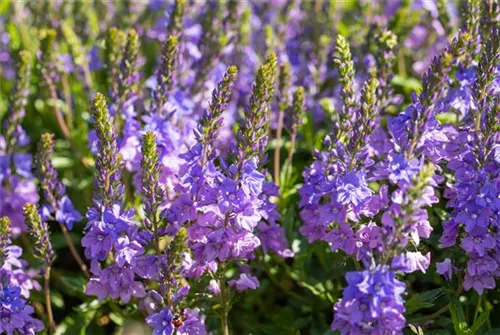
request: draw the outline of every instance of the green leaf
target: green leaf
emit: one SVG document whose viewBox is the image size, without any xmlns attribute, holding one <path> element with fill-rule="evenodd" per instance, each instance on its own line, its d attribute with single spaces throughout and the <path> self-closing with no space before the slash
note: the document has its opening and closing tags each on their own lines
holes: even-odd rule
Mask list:
<svg viewBox="0 0 500 335">
<path fill-rule="evenodd" d="M 51 239 L 52 245 L 55 250 L 61 249 L 67 247 L 66 241 L 62 232 L 56 232 L 51 234 Z M 79 245 L 80 241 L 78 235 L 74 233 L 69 233 L 71 239 L 75 245 Z"/>
<path fill-rule="evenodd" d="M 392 81 L 392 84 L 396 86 L 400 86 L 402 87 L 409 92 L 413 91 L 417 92 L 421 90 L 422 86 L 421 81 L 415 78 L 411 77 L 404 77 L 399 75 L 395 75 Z"/>
<path fill-rule="evenodd" d="M 86 285 L 86 281 L 88 281 L 83 277 L 81 276 L 77 277 L 61 276 L 61 280 L 63 283 L 65 287 L 67 293 L 72 295 L 75 296 L 81 296 L 85 294 Z"/>
<path fill-rule="evenodd" d="M 463 309 L 461 304 L 456 297 L 450 294 L 449 296 L 450 302 L 450 311 L 454 328 L 457 335 L 468 335 L 472 334 L 471 330 L 468 327 L 465 317 Z"/>
<path fill-rule="evenodd" d="M 62 295 L 60 292 L 51 290 L 51 293 L 50 291 L 52 305 L 53 305 L 58 308 L 63 309 L 65 305 L 63 296 Z"/>
<path fill-rule="evenodd" d="M 112 311 L 109 315 L 110 319 L 116 324 L 120 326 L 122 326 L 124 324 L 125 320 L 123 316 L 117 313 L 113 312 Z"/>
<path fill-rule="evenodd" d="M 52 162 L 53 164 L 56 169 L 62 169 L 72 167 L 74 164 L 74 160 L 70 158 L 66 157 L 58 156 L 54 156 Z"/>
<path fill-rule="evenodd" d="M 93 319 L 97 311 L 96 310 L 92 310 L 85 313 L 74 313 L 68 316 L 61 322 L 56 331 L 54 335 L 65 335 L 63 334 L 74 335 L 78 334 L 81 335 L 86 335 L 86 330 L 89 325 Z"/>
<path fill-rule="evenodd" d="M 411 324 L 408 325 L 412 332 L 418 335 L 422 335 L 424 334 L 422 328 L 419 326 L 415 326 Z"/>
<path fill-rule="evenodd" d="M 1 15 L 5 15 L 5 14 L 9 8 L 10 4 L 11 6 L 11 1 L 8 0 L 0 2 L 0 13 Z"/>
<path fill-rule="evenodd" d="M 488 320 L 489 316 L 489 312 L 487 311 L 484 312 L 480 314 L 480 315 L 474 323 L 471 328 L 471 330 L 472 334 L 476 334 L 487 320 Z"/>
<path fill-rule="evenodd" d="M 496 329 L 491 329 L 485 332 L 481 333 L 481 335 L 496 335 L 500 334 L 500 328 L 494 328 Z"/>
<path fill-rule="evenodd" d="M 448 112 L 444 112 L 446 113 L 441 113 L 437 115 L 436 114 L 436 119 L 442 124 L 454 124 L 458 121 L 458 117 L 456 113 Z"/>
<path fill-rule="evenodd" d="M 440 297 L 444 293 L 444 289 L 440 288 L 413 295 L 406 303 L 406 314 L 411 314 L 423 308 L 429 308 L 434 306 L 434 301 Z"/>
</svg>

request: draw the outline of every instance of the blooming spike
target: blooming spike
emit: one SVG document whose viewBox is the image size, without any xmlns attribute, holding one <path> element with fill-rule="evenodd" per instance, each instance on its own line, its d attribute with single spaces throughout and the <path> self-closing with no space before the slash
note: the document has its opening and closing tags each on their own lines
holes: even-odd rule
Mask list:
<svg viewBox="0 0 500 335">
<path fill-rule="evenodd" d="M 19 61 L 16 79 L 16 83 L 10 108 L 10 113 L 4 122 L 3 127 L 4 136 L 6 143 L 6 153 L 10 153 L 16 147 L 20 134 L 14 134 L 20 131 L 19 125 L 24 117 L 25 113 L 24 109 L 27 103 L 27 99 L 29 94 L 29 87 L 31 76 L 31 54 L 27 51 L 21 51 L 19 55 L 20 63 Z"/>
<path fill-rule="evenodd" d="M 175 73 L 178 54 L 178 39 L 175 35 L 171 35 L 167 40 L 163 48 L 162 55 L 162 63 L 157 76 L 158 87 L 157 100 L 157 106 L 159 112 L 165 103 L 168 99 L 170 93 L 173 89 L 175 84 Z"/>
<path fill-rule="evenodd" d="M 167 30 L 168 35 L 178 35 L 180 32 L 182 27 L 182 23 L 187 5 L 187 1 L 185 0 L 175 0 L 172 13 L 171 15 L 169 24 Z"/>
<path fill-rule="evenodd" d="M 304 107 L 305 101 L 305 92 L 304 87 L 301 86 L 296 89 L 293 94 L 293 99 L 291 111 L 292 113 L 291 138 L 290 150 L 288 156 L 288 161 L 291 163 L 295 149 L 295 143 L 298 132 L 299 126 L 304 122 L 305 118 L 305 111 Z"/>
<path fill-rule="evenodd" d="M 344 104 L 340 115 L 339 116 L 340 127 L 349 129 L 352 125 L 349 124 L 349 117 L 353 114 L 349 111 L 355 106 L 356 102 L 354 91 L 354 63 L 352 59 L 350 48 L 348 43 L 344 36 L 339 35 L 337 39 L 336 52 L 337 54 L 334 61 L 338 68 L 340 76 L 340 81 L 342 85 L 342 96 Z"/>
<path fill-rule="evenodd" d="M 41 187 L 44 192 L 44 196 L 51 204 L 55 204 L 64 194 L 64 186 L 57 180 L 57 173 L 52 164 L 52 159 L 54 148 L 53 135 L 49 133 L 44 133 L 41 137 L 38 147 L 37 155 L 35 159 L 39 179 L 41 183 Z"/>
<path fill-rule="evenodd" d="M 127 41 L 123 58 L 120 65 L 119 82 L 119 97 L 122 102 L 126 100 L 130 92 L 134 92 L 136 88 L 136 80 L 138 76 L 137 71 L 137 61 L 139 53 L 139 35 L 135 29 L 129 29 L 127 36 Z"/>
<path fill-rule="evenodd" d="M 148 131 L 143 137 L 141 167 L 142 165 L 142 174 L 143 186 L 142 190 L 144 195 L 145 211 L 148 218 L 153 224 L 157 224 L 157 211 L 164 197 L 164 191 L 159 180 L 160 168 L 158 160 L 159 158 L 156 141 L 156 136 L 152 131 Z"/>
<path fill-rule="evenodd" d="M 108 78 L 108 83 L 111 87 L 110 92 L 113 96 L 118 96 L 118 80 L 120 63 L 122 58 L 122 54 L 126 44 L 126 34 L 122 31 L 114 27 L 111 27 L 108 34 L 106 41 L 105 50 L 105 63 L 107 68 Z"/>
<path fill-rule="evenodd" d="M 106 104 L 106 98 L 100 93 L 96 93 L 93 104 L 93 113 L 98 142 L 98 151 L 96 159 L 96 166 L 97 170 L 94 181 L 96 201 L 102 199 L 105 206 L 115 202 L 122 202 L 123 186 L 121 183 L 121 158 L 117 146 L 116 137 L 113 126 L 113 119 L 109 114 Z"/>
<path fill-rule="evenodd" d="M 474 86 L 473 96 L 478 105 L 477 110 L 477 115 L 474 115 L 475 125 L 476 131 L 480 131 L 483 113 L 485 109 L 486 103 L 489 97 L 488 88 L 491 83 L 497 78 L 497 69 L 500 62 L 500 46 L 499 31 L 497 27 L 492 33 L 492 38 L 485 42 L 483 47 L 482 56 L 477 66 L 476 75 L 477 80 Z"/>
<path fill-rule="evenodd" d="M 305 116 L 305 111 L 304 107 L 305 99 L 305 92 L 304 87 L 301 86 L 296 89 L 293 94 L 292 112 L 293 126 L 294 127 L 295 127 L 300 124 L 303 120 Z"/>
<path fill-rule="evenodd" d="M 4 263 L 8 256 L 8 251 L 5 249 L 10 245 L 11 241 L 11 227 L 10 229 L 11 222 L 9 218 L 5 216 L 0 218 L 0 267 L 3 267 Z"/>
<path fill-rule="evenodd" d="M 284 62 L 281 66 L 280 64 L 278 83 L 279 81 L 278 93 L 279 91 L 279 102 L 280 110 L 284 111 L 288 108 L 289 102 L 289 95 L 290 87 L 292 83 L 291 64 L 288 62 Z"/>
<path fill-rule="evenodd" d="M 233 88 L 238 72 L 238 68 L 235 66 L 229 66 L 222 79 L 212 93 L 212 98 L 208 110 L 206 110 L 200 122 L 202 129 L 202 135 L 201 142 L 204 148 L 204 152 L 203 159 L 206 161 L 212 154 L 213 150 L 213 145 L 219 133 L 222 123 L 221 117 L 224 112 L 231 97 Z"/>
<path fill-rule="evenodd" d="M 46 266 L 50 265 L 54 258 L 54 253 L 49 237 L 49 233 L 47 223 L 43 221 L 37 210 L 36 204 L 28 203 L 24 206 L 23 211 L 27 224 L 29 228 L 29 232 L 30 236 L 34 239 L 35 243 L 33 253 L 35 257 L 39 258 L 44 260 Z"/>
<path fill-rule="evenodd" d="M 249 103 L 249 107 L 245 109 L 245 119 L 242 126 L 239 144 L 239 157 L 241 160 L 256 156 L 262 159 L 265 153 L 268 139 L 269 125 L 268 111 L 270 102 L 273 97 L 277 66 L 277 57 L 275 53 L 271 53 L 264 64 L 261 65 L 258 70 Z"/>
</svg>

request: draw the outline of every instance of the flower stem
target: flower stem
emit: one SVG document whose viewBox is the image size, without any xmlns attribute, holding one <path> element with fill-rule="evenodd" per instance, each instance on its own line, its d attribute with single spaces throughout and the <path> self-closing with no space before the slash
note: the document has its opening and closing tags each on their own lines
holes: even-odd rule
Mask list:
<svg viewBox="0 0 500 335">
<path fill-rule="evenodd" d="M 222 310 L 221 315 L 221 330 L 223 335 L 229 335 L 228 318 L 228 312 L 226 296 L 225 283 L 223 279 L 221 279 L 220 282 L 220 286 L 221 294 L 220 292 L 221 302 L 220 301 Z"/>
<path fill-rule="evenodd" d="M 353 256 L 353 260 L 355 265 L 356 271 L 361 271 L 361 266 L 358 260 L 354 257 Z"/>
<path fill-rule="evenodd" d="M 61 81 L 63 88 L 63 92 L 66 105 L 68 109 L 67 108 L 66 119 L 66 123 L 71 129 L 72 127 L 73 121 L 72 117 L 73 113 L 72 108 L 71 93 L 71 89 L 69 85 L 68 79 L 66 75 L 61 76 Z"/>
<path fill-rule="evenodd" d="M 51 264 L 47 265 L 45 269 L 44 280 L 44 284 L 45 302 L 46 306 L 49 332 L 50 334 L 54 334 L 55 332 L 55 325 L 53 317 L 52 307 L 51 305 L 50 286 L 50 282 Z"/>
<path fill-rule="evenodd" d="M 72 240 L 69 234 L 67 227 L 62 223 L 60 223 L 60 225 L 64 238 L 69 249 L 73 257 L 78 264 L 83 273 L 88 277 L 90 277 L 90 274 L 86 265 L 78 253 Z"/>
<path fill-rule="evenodd" d="M 442 314 L 447 312 L 449 310 L 450 304 L 449 302 L 448 304 L 444 306 L 440 309 L 434 313 L 432 314 L 411 320 L 413 324 L 414 323 L 422 323 L 426 321 L 435 319 L 436 318 Z M 457 297 L 462 293 L 463 289 L 463 284 L 461 281 L 454 295 Z"/>
<path fill-rule="evenodd" d="M 297 134 L 296 130 L 292 133 L 290 141 L 290 149 L 288 154 L 288 158 L 287 159 L 291 167 L 292 164 L 292 161 L 295 149 L 296 138 Z"/>
<path fill-rule="evenodd" d="M 280 108 L 278 119 L 277 129 L 276 136 L 276 143 L 274 153 L 274 181 L 277 186 L 279 186 L 280 174 L 280 151 L 281 147 L 282 131 L 283 127 L 284 111 Z"/>
<path fill-rule="evenodd" d="M 480 295 L 479 294 L 478 299 L 474 315 L 474 323 L 476 322 L 478 315 L 479 317 L 479 312 L 481 308 L 482 300 L 482 295 Z"/>
</svg>

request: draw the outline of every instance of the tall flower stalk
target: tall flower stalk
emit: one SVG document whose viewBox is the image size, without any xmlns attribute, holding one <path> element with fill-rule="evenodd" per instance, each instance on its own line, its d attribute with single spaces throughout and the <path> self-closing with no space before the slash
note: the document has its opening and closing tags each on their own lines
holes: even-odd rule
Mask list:
<svg viewBox="0 0 500 335">
<path fill-rule="evenodd" d="M 9 108 L 4 119 L 2 120 L 0 138 L 0 199 L 0 216 L 8 216 L 12 224 L 12 234 L 15 238 L 27 230 L 22 212 L 22 207 L 29 202 L 37 203 L 39 198 L 32 172 L 32 155 L 23 151 L 30 141 L 29 137 L 21 125 L 26 113 L 25 108 L 28 102 L 28 98 L 30 90 L 31 70 L 31 54 L 25 50 L 19 53 L 19 62 L 17 66 L 16 81 Z"/>
<path fill-rule="evenodd" d="M 73 203 L 65 193 L 65 186 L 58 180 L 57 173 L 52 163 L 54 148 L 53 134 L 43 133 L 38 144 L 38 150 L 36 158 L 37 171 L 37 175 L 40 181 L 40 185 L 47 203 L 42 209 L 45 219 L 51 218 L 56 220 L 59 224 L 67 245 L 73 257 L 78 264 L 83 273 L 88 277 L 89 273 L 86 265 L 78 253 L 70 236 L 68 230 L 72 229 L 74 223 L 80 221 L 82 218 L 80 214 L 74 207 Z"/>
<path fill-rule="evenodd" d="M 280 66 L 279 71 L 279 87 L 278 110 L 279 108 L 278 116 L 278 120 L 276 130 L 276 141 L 274 153 L 274 180 L 277 185 L 279 185 L 280 173 L 280 154 L 282 137 L 282 133 L 284 120 L 284 116 L 289 107 L 289 97 L 290 93 L 289 91 L 291 84 L 292 79 L 291 76 L 291 70 L 289 62 L 285 62 Z"/>
<path fill-rule="evenodd" d="M 245 161 L 254 157 L 258 159 L 262 165 L 268 141 L 269 125 L 269 104 L 273 96 L 276 77 L 277 65 L 277 54 L 271 53 L 264 64 L 260 66 L 257 72 L 255 81 L 249 101 L 249 106 L 245 109 L 244 118 L 239 134 L 237 155 L 240 165 Z"/>
<path fill-rule="evenodd" d="M 164 104 L 169 98 L 169 96 L 175 85 L 175 74 L 177 67 L 176 67 L 178 55 L 178 40 L 177 36 L 173 35 L 169 37 L 164 45 L 162 52 L 162 63 L 157 75 L 158 87 L 156 94 L 156 107 L 159 113 L 161 112 Z"/>
<path fill-rule="evenodd" d="M 297 87 L 293 94 L 293 100 L 291 110 L 292 122 L 290 134 L 290 147 L 287 160 L 290 166 L 291 166 L 294 153 L 296 149 L 296 141 L 300 126 L 301 126 L 304 121 L 305 115 L 304 104 L 305 106 L 305 94 L 304 87 Z"/>
</svg>

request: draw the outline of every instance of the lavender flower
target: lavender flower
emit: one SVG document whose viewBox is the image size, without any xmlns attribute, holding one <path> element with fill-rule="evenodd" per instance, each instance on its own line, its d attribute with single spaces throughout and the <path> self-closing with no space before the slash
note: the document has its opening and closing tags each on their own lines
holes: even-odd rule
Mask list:
<svg viewBox="0 0 500 335">
<path fill-rule="evenodd" d="M 183 313 L 183 321 L 181 326 L 177 328 L 177 332 L 181 335 L 189 335 L 193 334 L 200 335 L 208 335 L 204 321 L 204 317 L 200 313 L 199 309 L 185 309 Z"/>
<path fill-rule="evenodd" d="M 486 42 L 483 48 L 483 54 L 475 71 L 473 82 L 470 86 L 470 97 L 474 102 L 474 108 L 470 108 L 455 133 L 450 133 L 450 140 L 444 149 L 444 155 L 448 162 L 448 168 L 454 172 L 455 180 L 447 190 L 444 196 L 449 199 L 448 205 L 452 210 L 449 220 L 443 222 L 443 234 L 439 242 L 445 247 L 450 247 L 457 244 L 467 253 L 468 258 L 463 285 L 466 290 L 473 288 L 481 295 L 485 289 L 492 289 L 496 286 L 495 281 L 499 266 L 497 258 L 498 248 L 498 241 L 496 229 L 500 204 L 497 200 L 499 192 L 497 162 L 495 158 L 495 148 L 498 144 L 498 130 L 494 123 L 498 121 L 498 112 L 494 106 L 497 97 L 492 99 L 487 96 L 493 89 L 493 82 L 498 75 L 495 70 L 498 66 L 499 41 L 495 38 Z M 446 273 L 446 277 L 451 279 L 451 264 L 448 270 L 440 269 L 441 273 Z M 494 36 L 499 33 L 495 29 Z"/>
<path fill-rule="evenodd" d="M 11 238 L 10 221 L 8 217 L 2 217 L 0 220 L 0 230 L 1 236 L 0 253 L 0 332 L 9 334 L 20 333 L 32 334 L 43 330 L 44 326 L 42 322 L 32 316 L 34 310 L 32 306 L 28 304 L 25 299 L 28 294 L 19 286 L 20 282 L 14 278 L 19 276 L 24 270 L 15 270 L 12 266 L 14 262 L 20 264 L 19 260 L 14 261 L 16 256 L 16 246 L 11 244 Z"/>
<path fill-rule="evenodd" d="M 114 263 L 104 269 L 93 265 L 92 272 L 96 277 L 91 279 L 87 287 L 87 293 L 97 295 L 101 300 L 107 295 L 113 298 L 120 298 L 123 302 L 127 302 L 133 297 L 145 297 L 145 291 L 142 283 L 135 281 L 135 275 L 133 269 L 136 257 L 144 253 L 143 247 L 138 241 L 138 228 L 133 219 L 135 213 L 131 210 L 125 210 L 122 203 L 123 185 L 121 181 L 121 166 L 112 119 L 107 109 L 104 96 L 97 93 L 94 99 L 94 118 L 98 140 L 98 150 L 96 161 L 95 190 L 93 202 L 95 207 L 88 210 L 87 215 L 88 221 L 86 229 L 86 233 L 82 240 L 82 244 L 85 248 L 85 255 L 95 264 L 106 259 L 111 251 L 114 251 Z"/>
<path fill-rule="evenodd" d="M 57 179 L 57 173 L 52 164 L 52 159 L 54 147 L 53 138 L 52 134 L 45 133 L 42 136 L 38 146 L 38 154 L 36 158 L 37 170 L 37 174 L 41 182 L 41 187 L 44 193 L 44 196 L 48 203 L 42 210 L 42 213 L 53 215 L 58 222 L 65 225 L 70 231 L 73 227 L 73 223 L 81 220 L 82 218 L 79 212 L 74 207 L 70 199 L 65 194 L 65 186 Z"/>
<path fill-rule="evenodd" d="M 160 180 L 161 167 L 158 140 L 154 132 L 146 131 L 142 139 L 141 161 L 142 191 L 144 202 L 144 224 L 135 221 L 135 214 L 133 210 L 127 210 L 120 198 L 123 191 L 123 185 L 120 180 L 121 164 L 112 121 L 107 110 L 103 95 L 97 94 L 94 100 L 94 118 L 98 137 L 96 182 L 97 189 L 94 195 L 94 207 L 89 209 L 87 213 L 88 222 L 82 244 L 85 248 L 85 254 L 93 263 L 91 271 L 93 275 L 87 286 L 87 294 L 96 296 L 101 300 L 106 298 L 119 299 L 124 304 L 134 299 L 138 301 L 140 308 L 148 312 L 147 323 L 153 327 L 155 333 L 172 333 L 173 329 L 171 311 L 177 311 L 189 290 L 189 286 L 182 286 L 180 280 L 183 275 L 180 267 L 183 253 L 186 249 L 186 230 L 165 226 L 165 221 L 160 218 L 160 210 L 165 200 L 165 189 Z M 166 248 L 160 246 L 160 238 L 170 235 L 171 241 Z M 181 205 L 177 214 L 185 213 Z"/>
<path fill-rule="evenodd" d="M 147 318 L 146 322 L 149 326 L 153 328 L 153 335 L 172 335 L 174 331 L 174 327 L 172 323 L 173 321 L 173 316 L 169 309 L 164 309 L 158 313 L 152 315 Z"/>
<path fill-rule="evenodd" d="M 341 334 L 359 334 L 366 333 L 389 334 L 400 334 L 405 325 L 405 319 L 403 315 L 405 309 L 403 300 L 401 296 L 405 290 L 405 284 L 397 280 L 395 274 L 387 268 L 380 266 L 374 269 L 347 273 L 346 278 L 348 285 L 344 290 L 343 298 L 335 304 L 335 317 L 331 326 L 333 330 L 339 330 Z"/>
<path fill-rule="evenodd" d="M 437 271 L 435 271 L 439 274 L 443 275 L 447 280 L 451 280 L 453 273 L 453 266 L 451 260 L 448 258 L 447 258 L 442 262 L 438 262 L 436 263 Z"/>
<path fill-rule="evenodd" d="M 351 126 L 345 128 L 346 123 L 341 126 L 336 126 L 333 134 L 334 142 L 327 144 L 331 151 L 315 153 L 316 161 L 304 173 L 305 183 L 299 192 L 301 196 L 300 206 L 304 206 L 300 215 L 305 222 L 300 231 L 311 241 L 321 239 L 332 243 L 332 250 L 342 249 L 349 254 L 355 253 L 357 243 L 354 238 L 354 233 L 349 226 L 343 224 L 349 220 L 358 221 L 361 214 L 372 218 L 383 206 L 381 199 L 368 186 L 367 178 L 373 167 L 370 163 L 367 168 L 363 168 L 360 163 L 368 154 L 368 148 L 365 144 L 373 129 L 372 121 L 376 116 L 377 111 L 375 94 L 378 82 L 373 79 L 367 82 L 363 90 L 363 99 L 359 108 L 356 101 L 352 108 L 358 108 L 348 119 L 339 122 L 350 122 Z M 344 47 L 344 59 L 349 63 L 350 56 Z M 349 133 L 352 133 L 349 140 L 345 140 Z M 345 71 L 350 65 L 342 65 Z M 329 201 L 322 201 L 323 197 L 327 197 Z M 325 142 L 331 141 L 328 137 Z M 346 83 L 350 80 L 346 77 Z"/>
<path fill-rule="evenodd" d="M 368 80 L 362 90 L 360 102 L 357 98 L 353 88 L 354 76 L 353 67 L 348 45 L 341 37 L 338 41 L 336 62 L 342 79 L 344 104 L 334 124 L 332 137 L 325 138 L 324 144 L 328 151 L 314 152 L 315 162 L 303 172 L 305 182 L 300 191 L 301 216 L 305 223 L 300 230 L 311 242 L 318 239 L 329 242 L 333 251 L 341 250 L 361 261 L 367 270 L 347 275 L 348 286 L 344 292 L 344 298 L 336 304 L 332 329 L 338 329 L 344 334 L 355 334 L 364 332 L 400 334 L 405 324 L 403 302 L 400 295 L 404 292 L 404 284 L 393 281 L 397 272 L 426 271 L 430 264 L 430 255 L 408 250 L 407 245 L 418 246 L 421 238 L 428 238 L 432 230 L 425 207 L 437 202 L 434 186 L 443 179 L 434 176 L 435 164 L 442 157 L 439 152 L 446 140 L 432 112 L 432 105 L 444 91 L 442 79 L 451 68 L 454 56 L 461 51 L 465 37 L 461 36 L 437 58 L 433 66 L 424 79 L 424 90 L 419 97 L 413 96 L 413 104 L 402 113 L 394 117 L 388 117 L 387 131 L 382 127 L 373 133 L 377 127 L 379 110 L 386 104 L 386 100 L 378 100 L 378 81 L 374 79 Z M 376 279 L 389 274 L 389 287 L 397 287 L 395 296 L 374 299 L 375 304 L 382 302 L 384 309 L 379 309 L 370 301 L 374 294 L 369 285 L 372 274 Z M 378 195 L 368 184 L 374 181 L 383 181 L 389 185 L 379 184 Z M 381 214 L 380 223 L 367 220 L 375 220 L 377 214 Z M 357 284 L 359 292 L 351 287 Z"/>
<path fill-rule="evenodd" d="M 269 202 L 268 197 L 276 192 L 275 188 L 265 183 L 265 176 L 259 170 L 258 154 L 256 143 L 264 147 L 267 142 L 267 133 L 250 125 L 252 121 L 246 119 L 242 131 L 236 157 L 243 159 L 228 166 L 212 147 L 222 123 L 221 116 L 228 102 L 236 75 L 236 67 L 229 67 L 223 79 L 213 93 L 209 111 L 205 113 L 197 133 L 198 143 L 182 157 L 187 161 L 181 170 L 184 174 L 180 179 L 179 190 L 181 194 L 162 215 L 177 225 L 187 225 L 188 238 L 194 257 L 194 262 L 189 265 L 188 274 L 197 276 L 210 269 L 224 267 L 232 262 L 253 259 L 254 250 L 263 243 L 259 239 L 274 238 L 282 233 L 279 229 L 271 235 L 270 227 L 277 226 L 275 219 L 277 215 L 275 206 Z M 271 56 L 266 64 L 260 68 L 247 116 L 267 128 L 267 105 L 271 98 L 274 74 L 275 56 Z M 256 278 L 246 274 L 238 280 L 230 281 L 230 285 L 234 284 L 240 290 L 258 288 Z M 218 272 L 213 278 L 219 282 L 220 298 L 224 308 L 223 317 L 227 322 L 227 292 L 225 280 Z M 286 242 L 280 239 L 278 244 L 266 243 L 267 247 L 280 250 Z M 270 226 L 264 223 L 260 224 L 264 217 L 268 218 Z M 263 235 L 256 235 L 258 225 Z M 214 164 L 217 157 L 222 166 Z"/>
<path fill-rule="evenodd" d="M 232 280 L 228 282 L 229 286 L 235 286 L 238 292 L 242 292 L 247 290 L 250 289 L 254 290 L 260 286 L 260 284 L 257 278 L 253 276 L 242 273 L 238 279 Z"/>
</svg>

